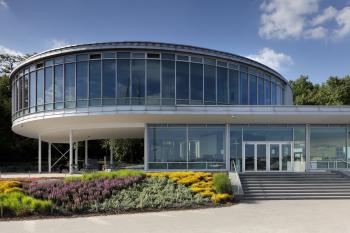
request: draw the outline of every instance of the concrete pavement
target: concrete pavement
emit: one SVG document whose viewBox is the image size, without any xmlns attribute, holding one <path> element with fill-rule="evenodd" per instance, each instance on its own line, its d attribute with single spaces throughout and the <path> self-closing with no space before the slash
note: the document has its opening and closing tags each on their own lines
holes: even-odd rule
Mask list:
<svg viewBox="0 0 350 233">
<path fill-rule="evenodd" d="M 349 216 L 350 204 L 349 200 L 290 200 L 286 201 L 263 201 L 252 203 L 242 203 L 229 207 L 209 209 L 161 212 L 104 216 L 85 217 L 77 218 L 64 218 L 40 220 L 16 221 L 0 222 L 0 233 L 65 233 L 92 233 L 101 232 L 105 233 L 110 232 L 126 233 L 130 232 L 161 233 L 184 233 L 188 232 L 197 233 L 224 233 L 228 232 L 237 233 L 271 233 L 275 232 L 282 233 L 309 233 L 350 232 Z"/>
</svg>

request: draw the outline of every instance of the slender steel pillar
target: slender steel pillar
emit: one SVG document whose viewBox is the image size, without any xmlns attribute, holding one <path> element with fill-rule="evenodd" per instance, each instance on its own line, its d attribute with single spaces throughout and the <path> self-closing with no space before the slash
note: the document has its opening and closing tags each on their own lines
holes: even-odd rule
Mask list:
<svg viewBox="0 0 350 233">
<path fill-rule="evenodd" d="M 85 169 L 88 165 L 88 140 L 85 140 L 85 155 L 84 153 L 85 157 Z"/>
<path fill-rule="evenodd" d="M 78 168 L 78 152 L 79 144 L 77 141 L 75 144 L 75 163 L 74 161 L 76 168 Z"/>
<path fill-rule="evenodd" d="M 51 173 L 51 142 L 49 142 L 48 145 L 48 172 Z"/>
<path fill-rule="evenodd" d="M 226 133 L 225 138 L 225 156 L 226 166 L 226 170 L 229 171 L 231 170 L 230 155 L 230 125 L 228 124 L 226 124 L 226 128 L 225 133 Z"/>
<path fill-rule="evenodd" d="M 72 130 L 70 130 L 69 133 L 69 173 L 72 174 L 73 172 L 73 139 Z"/>
<path fill-rule="evenodd" d="M 148 129 L 147 124 L 145 124 L 144 129 L 144 170 L 148 171 Z"/>
<path fill-rule="evenodd" d="M 38 141 L 38 173 L 41 173 L 42 171 L 42 148 L 41 137 L 39 134 Z"/>
</svg>

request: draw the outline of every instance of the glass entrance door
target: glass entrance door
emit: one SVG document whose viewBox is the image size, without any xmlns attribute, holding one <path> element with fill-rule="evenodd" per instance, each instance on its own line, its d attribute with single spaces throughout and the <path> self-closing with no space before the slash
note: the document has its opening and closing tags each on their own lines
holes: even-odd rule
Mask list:
<svg viewBox="0 0 350 233">
<path fill-rule="evenodd" d="M 243 142 L 243 172 L 246 171 L 293 171 L 293 148 L 291 142 Z"/>
</svg>

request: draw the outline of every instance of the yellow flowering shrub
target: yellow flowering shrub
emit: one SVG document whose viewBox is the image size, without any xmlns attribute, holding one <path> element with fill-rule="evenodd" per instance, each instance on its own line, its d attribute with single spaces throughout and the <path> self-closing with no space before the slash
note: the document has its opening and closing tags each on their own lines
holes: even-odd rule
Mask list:
<svg viewBox="0 0 350 233">
<path fill-rule="evenodd" d="M 22 184 L 20 182 L 16 181 L 0 181 L 0 194 L 3 193 L 20 192 L 22 192 L 22 188 L 21 190 Z"/>
<path fill-rule="evenodd" d="M 213 173 L 205 172 L 194 172 L 187 171 L 183 172 L 150 172 L 145 175 L 152 177 L 166 177 L 173 181 L 177 183 L 188 187 L 195 193 L 197 193 L 203 197 L 208 198 L 215 202 L 223 202 L 232 199 L 232 196 L 228 194 L 217 194 L 213 188 Z"/>
<path fill-rule="evenodd" d="M 228 201 L 228 200 L 232 199 L 232 196 L 230 194 L 224 193 L 218 193 L 220 194 L 215 194 L 211 196 L 211 200 L 217 203 L 222 202 Z"/>
</svg>

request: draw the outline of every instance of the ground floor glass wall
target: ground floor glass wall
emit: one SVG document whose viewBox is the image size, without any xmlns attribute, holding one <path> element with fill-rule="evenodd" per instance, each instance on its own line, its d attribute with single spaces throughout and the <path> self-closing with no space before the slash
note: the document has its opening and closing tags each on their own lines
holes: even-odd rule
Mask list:
<svg viewBox="0 0 350 233">
<path fill-rule="evenodd" d="M 240 172 L 257 171 L 303 172 L 311 170 L 344 169 L 350 169 L 350 125 L 267 125 L 263 124 L 239 125 L 177 125 L 147 125 L 147 152 L 148 170 L 216 170 L 235 169 Z M 228 142 L 228 148 L 224 145 Z"/>
<path fill-rule="evenodd" d="M 148 128 L 147 141 L 148 139 L 148 169 L 175 169 L 206 170 L 218 170 L 225 169 L 225 125 L 150 125 Z"/>
</svg>

